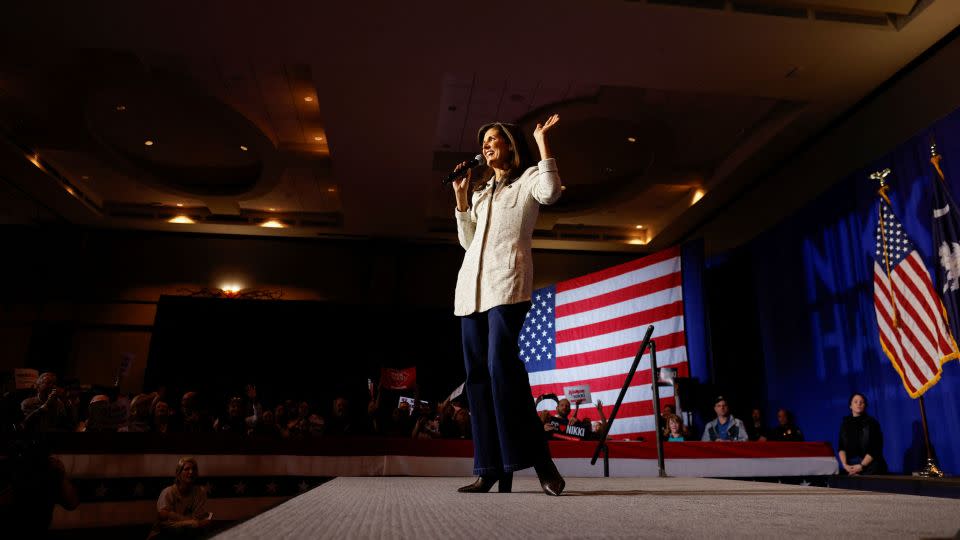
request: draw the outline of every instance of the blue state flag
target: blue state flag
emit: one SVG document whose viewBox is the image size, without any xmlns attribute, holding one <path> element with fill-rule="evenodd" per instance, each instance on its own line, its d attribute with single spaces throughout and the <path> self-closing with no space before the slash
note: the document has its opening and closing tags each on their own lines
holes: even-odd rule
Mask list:
<svg viewBox="0 0 960 540">
<path fill-rule="evenodd" d="M 951 334 L 955 337 L 960 329 L 960 208 L 955 203 L 941 178 L 935 177 L 933 192 L 933 232 L 937 263 L 937 283 L 947 314 Z"/>
</svg>

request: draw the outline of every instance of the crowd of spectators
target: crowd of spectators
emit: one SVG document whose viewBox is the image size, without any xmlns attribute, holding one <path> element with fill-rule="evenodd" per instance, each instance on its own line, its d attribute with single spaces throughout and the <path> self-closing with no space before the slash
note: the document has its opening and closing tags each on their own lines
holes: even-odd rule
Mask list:
<svg viewBox="0 0 960 540">
<path fill-rule="evenodd" d="M 45 372 L 38 377 L 33 394 L 14 404 L 9 392 L 0 406 L 4 431 L 51 432 L 226 433 L 262 439 L 305 439 L 359 435 L 372 436 L 410 437 L 420 439 L 469 439 L 471 435 L 470 413 L 463 395 L 432 403 L 417 398 L 416 390 L 400 393 L 371 388 L 369 399 L 359 408 L 346 395 L 337 395 L 324 406 L 305 400 L 284 399 L 264 404 L 253 384 L 211 406 L 198 391 L 187 391 L 176 401 L 162 388 L 154 392 L 128 396 L 109 389 L 86 394 L 76 384 L 60 385 L 55 373 Z M 804 437 L 791 412 L 782 408 L 778 410 L 776 424 L 768 427 L 759 408 L 753 408 L 747 422 L 733 416 L 725 396 L 717 396 L 713 401 L 714 418 L 705 423 L 702 434 L 697 438 L 671 405 L 666 405 L 661 413 L 662 438 L 666 441 L 803 441 Z M 865 413 L 865 398 L 857 393 L 851 400 L 852 415 L 844 420 L 840 441 L 840 459 L 846 473 L 852 474 L 885 469 L 882 460 L 882 437 L 878 422 Z M 607 423 L 601 402 L 596 404 L 597 419 L 580 415 L 580 404 L 546 394 L 537 401 L 554 400 L 555 411 L 541 411 L 540 416 L 546 438 L 586 440 L 599 438 Z M 414 398 L 400 397 L 401 393 L 412 393 Z"/>
<path fill-rule="evenodd" d="M 307 400 L 281 399 L 266 404 L 260 399 L 255 385 L 247 385 L 243 392 L 227 396 L 220 404 L 206 405 L 213 396 L 204 396 L 198 391 L 186 391 L 178 400 L 164 389 L 130 396 L 111 389 L 85 392 L 76 385 L 59 386 L 56 374 L 45 372 L 36 380 L 35 393 L 19 401 L 13 392 L 6 395 L 0 413 L 4 431 L 20 431 L 28 433 L 53 432 L 226 433 L 266 439 L 305 439 L 329 436 L 374 435 L 421 438 L 469 439 L 471 434 L 470 417 L 464 396 L 433 403 L 413 398 L 401 398 L 402 393 L 377 390 L 363 407 L 356 407 L 346 395 L 337 395 L 324 406 Z"/>
</svg>

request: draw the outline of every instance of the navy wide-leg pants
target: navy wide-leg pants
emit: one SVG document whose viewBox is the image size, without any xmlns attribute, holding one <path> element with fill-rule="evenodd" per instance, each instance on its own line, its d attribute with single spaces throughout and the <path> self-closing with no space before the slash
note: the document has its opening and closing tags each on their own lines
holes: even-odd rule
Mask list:
<svg viewBox="0 0 960 540">
<path fill-rule="evenodd" d="M 520 470 L 548 460 L 550 456 L 542 425 L 537 416 L 527 374 L 519 355 L 518 339 L 530 302 L 498 306 L 487 311 L 462 317 L 462 338 L 466 371 L 466 388 L 470 409 L 474 448 L 474 475 L 493 475 Z"/>
</svg>

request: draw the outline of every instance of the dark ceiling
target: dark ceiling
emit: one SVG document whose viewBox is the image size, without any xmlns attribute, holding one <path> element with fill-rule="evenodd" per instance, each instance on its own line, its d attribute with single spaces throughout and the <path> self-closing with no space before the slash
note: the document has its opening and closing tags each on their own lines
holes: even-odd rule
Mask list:
<svg viewBox="0 0 960 540">
<path fill-rule="evenodd" d="M 0 61 L 0 221 L 10 223 L 66 222 L 86 226 L 235 234 L 351 238 L 392 237 L 454 243 L 451 196 L 438 180 L 457 162 L 476 153 L 476 127 L 492 120 L 517 122 L 526 134 L 549 113 L 562 115 L 552 140 L 566 190 L 558 205 L 544 209 L 535 234 L 537 248 L 639 252 L 678 241 L 691 231 L 688 216 L 724 206 L 742 187 L 758 180 L 754 171 L 772 166 L 960 24 L 960 2 L 887 0 L 778 1 L 774 0 L 493 2 L 465 5 L 436 0 L 410 4 L 272 5 L 251 1 L 184 6 L 37 4 L 8 6 L 0 28 L 4 43 Z"/>
</svg>

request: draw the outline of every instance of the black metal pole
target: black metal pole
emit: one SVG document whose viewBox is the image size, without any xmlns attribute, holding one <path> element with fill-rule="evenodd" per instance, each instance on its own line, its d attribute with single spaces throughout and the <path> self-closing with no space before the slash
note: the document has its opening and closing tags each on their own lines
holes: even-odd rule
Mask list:
<svg viewBox="0 0 960 540">
<path fill-rule="evenodd" d="M 603 462 L 604 470 L 604 477 L 609 477 L 609 449 L 604 443 L 603 448 L 604 464 Z"/>
<path fill-rule="evenodd" d="M 919 406 L 921 414 L 922 426 L 927 457 L 929 459 L 933 459 L 930 442 L 927 419 L 924 400 L 922 394 L 918 399 Z"/>
<path fill-rule="evenodd" d="M 656 359 L 656 348 L 655 341 L 651 340 L 650 345 L 650 358 L 652 378 L 653 411 L 655 428 L 655 435 L 658 464 L 658 473 L 660 477 L 666 477 L 664 458 L 664 453 L 662 433 L 662 419 L 660 413 L 659 378 L 658 369 Z"/>
<path fill-rule="evenodd" d="M 626 379 L 616 402 L 613 410 L 603 430 L 599 441 L 591 460 L 591 465 L 595 465 L 602 449 L 605 445 L 606 438 L 615 419 L 618 411 L 624 398 L 633 376 L 640 362 L 642 356 L 649 345 L 654 328 L 651 324 L 647 329 L 631 368 L 627 374 Z"/>
<path fill-rule="evenodd" d="M 916 476 L 925 477 L 931 477 L 942 478 L 944 474 L 937 465 L 933 457 L 932 447 L 930 441 L 924 400 L 922 394 L 918 399 L 921 415 L 923 433 L 927 456 L 925 465 L 921 471 L 914 473 Z"/>
</svg>

